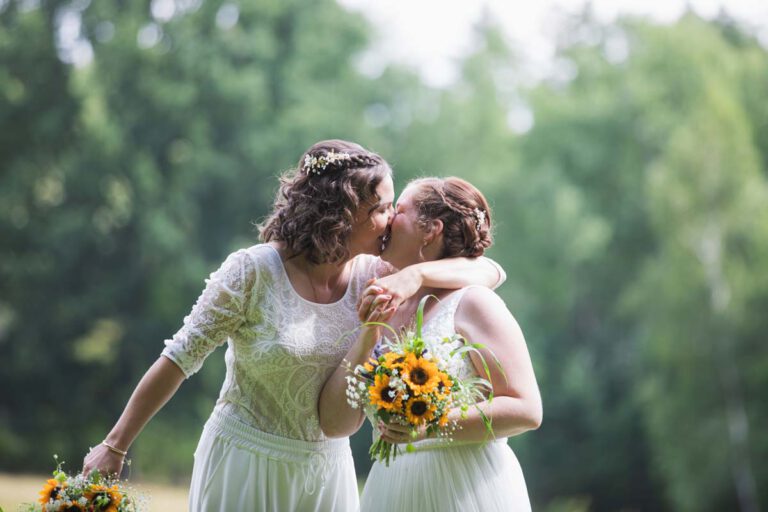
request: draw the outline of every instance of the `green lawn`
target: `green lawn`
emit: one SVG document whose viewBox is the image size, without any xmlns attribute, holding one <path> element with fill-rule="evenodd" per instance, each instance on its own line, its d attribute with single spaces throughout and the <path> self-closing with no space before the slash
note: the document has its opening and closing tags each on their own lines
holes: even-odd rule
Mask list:
<svg viewBox="0 0 768 512">
<path fill-rule="evenodd" d="M 38 476 L 32 475 L 16 475 L 4 473 L 0 473 L 0 506 L 4 512 L 16 512 L 20 504 L 33 502 L 38 498 L 38 493 L 42 488 L 44 482 L 51 476 L 45 475 Z M 148 483 L 136 482 L 131 482 L 138 490 L 149 498 L 149 511 L 160 512 L 183 512 L 187 510 L 188 487 L 166 486 Z"/>
</svg>

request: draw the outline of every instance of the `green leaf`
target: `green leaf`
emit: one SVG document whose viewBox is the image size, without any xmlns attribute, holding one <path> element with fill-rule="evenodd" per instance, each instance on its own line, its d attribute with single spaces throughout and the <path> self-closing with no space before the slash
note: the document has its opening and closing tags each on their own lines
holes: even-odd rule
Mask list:
<svg viewBox="0 0 768 512">
<path fill-rule="evenodd" d="M 477 410 L 481 417 L 486 428 L 488 434 L 493 435 L 492 421 L 482 410 L 478 405 L 475 405 L 476 410 Z"/>
<path fill-rule="evenodd" d="M 423 352 L 424 344 L 422 337 L 422 333 L 424 310 L 426 303 L 431 297 L 438 301 L 440 300 L 434 295 L 425 295 L 420 301 L 416 313 L 415 340 L 415 348 L 419 354 L 422 350 Z"/>
</svg>

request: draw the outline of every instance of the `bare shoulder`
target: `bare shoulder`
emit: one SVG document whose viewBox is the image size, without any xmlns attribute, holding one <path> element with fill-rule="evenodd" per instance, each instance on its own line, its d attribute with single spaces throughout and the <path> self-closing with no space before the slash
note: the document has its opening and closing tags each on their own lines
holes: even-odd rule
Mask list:
<svg viewBox="0 0 768 512">
<path fill-rule="evenodd" d="M 473 286 L 465 291 L 455 313 L 454 321 L 457 331 L 466 334 L 484 334 L 504 332 L 508 335 L 519 330 L 517 322 L 501 297 L 492 290 L 478 286 Z"/>
<path fill-rule="evenodd" d="M 498 314 L 499 311 L 505 311 L 509 314 L 506 304 L 496 292 L 484 286 L 472 286 L 465 290 L 458 305 L 456 314 L 463 316 L 473 316 L 489 314 Z"/>
</svg>

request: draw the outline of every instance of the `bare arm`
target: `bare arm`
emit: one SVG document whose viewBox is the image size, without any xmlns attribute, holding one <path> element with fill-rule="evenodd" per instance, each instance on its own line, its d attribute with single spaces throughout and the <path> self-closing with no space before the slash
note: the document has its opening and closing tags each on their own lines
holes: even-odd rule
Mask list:
<svg viewBox="0 0 768 512">
<path fill-rule="evenodd" d="M 484 257 L 474 258 L 465 258 L 448 258 L 420 263 L 407 267 L 404 271 L 410 269 L 421 281 L 422 286 L 435 288 L 456 289 L 471 285 L 480 285 L 492 289 L 498 287 L 506 278 L 504 271 L 496 262 L 489 258 Z"/>
<path fill-rule="evenodd" d="M 134 391 L 118 421 L 105 439 L 107 443 L 120 450 L 127 451 L 130 446 L 147 423 L 165 404 L 176 392 L 185 378 L 180 368 L 166 357 L 161 356 L 149 369 L 142 378 Z M 83 472 L 87 474 L 96 469 L 102 472 L 119 474 L 125 458 L 103 445 L 99 444 L 90 451 L 84 460 Z"/>
<path fill-rule="evenodd" d="M 495 289 L 505 281 L 506 275 L 503 269 L 493 260 L 487 257 L 471 258 L 457 257 L 424 262 L 411 265 L 401 270 L 379 278 L 375 280 L 375 285 L 382 289 L 384 293 L 392 297 L 388 306 L 398 306 L 418 292 L 421 287 L 448 289 L 458 289 L 466 286 L 477 285 Z M 371 301 L 377 293 L 369 287 L 362 296 L 361 302 Z"/>
<path fill-rule="evenodd" d="M 490 290 L 474 287 L 466 291 L 455 316 L 456 330 L 472 343 L 481 343 L 487 347 L 482 352 L 489 368 L 494 395 L 493 400 L 480 402 L 478 406 L 492 422 L 493 435 L 489 434 L 479 412 L 473 408 L 468 409 L 466 418 L 461 418 L 461 411 L 457 409 L 450 410 L 449 419 L 458 421 L 460 428 L 452 435 L 453 439 L 464 441 L 483 441 L 492 438 L 502 438 L 516 435 L 539 427 L 542 421 L 542 403 L 530 358 L 522 331 L 502 300 Z M 404 429 L 396 425 L 388 425 L 382 431 L 383 438 L 392 442 L 408 442 L 408 436 L 402 436 Z M 485 372 L 479 358 L 473 357 L 473 363 L 479 375 L 485 377 Z M 498 358 L 504 373 L 500 371 L 494 362 L 491 352 Z"/>
<path fill-rule="evenodd" d="M 364 420 L 364 416 L 361 410 L 350 407 L 346 400 L 346 391 L 347 387 L 346 378 L 348 372 L 345 365 L 340 365 L 326 382 L 321 393 L 318 405 L 318 409 L 320 425 L 325 435 L 332 438 L 349 436 L 358 430 Z M 353 368 L 368 361 L 381 335 L 381 327 L 365 327 L 361 329 L 357 342 L 352 345 L 345 357 L 345 361 Z M 377 306 L 388 301 L 389 297 L 385 295 L 379 295 L 374 304 L 374 311 L 367 317 L 360 318 L 364 321 L 387 322 L 395 312 L 395 307 L 383 311 Z"/>
</svg>

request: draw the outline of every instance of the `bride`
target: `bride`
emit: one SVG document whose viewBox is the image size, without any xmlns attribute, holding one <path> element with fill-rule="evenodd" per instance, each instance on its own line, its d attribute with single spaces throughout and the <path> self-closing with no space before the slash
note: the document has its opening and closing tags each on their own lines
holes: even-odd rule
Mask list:
<svg viewBox="0 0 768 512">
<path fill-rule="evenodd" d="M 120 472 L 128 448 L 146 424 L 176 392 L 184 380 L 196 373 L 213 350 L 226 344 L 226 376 L 216 405 L 204 428 L 195 455 L 190 494 L 190 511 L 357 511 L 358 491 L 348 439 L 328 439 L 319 428 L 317 401 L 323 384 L 340 362 L 350 344 L 345 335 L 357 325 L 356 305 L 369 280 L 390 272 L 377 256 L 392 217 L 393 185 L 390 166 L 378 155 L 348 141 L 330 140 L 316 143 L 303 154 L 295 168 L 282 177 L 273 212 L 260 230 L 263 243 L 233 252 L 213 275 L 181 327 L 139 383 L 117 423 L 103 442 L 92 449 L 84 460 L 83 471 Z M 459 258 L 421 266 L 418 270 L 380 278 L 376 288 L 393 307 L 423 282 L 456 288 L 471 282 L 494 284 L 499 274 L 490 261 Z"/>
<path fill-rule="evenodd" d="M 423 427 L 414 440 L 406 426 L 378 423 L 380 437 L 393 444 L 413 442 L 415 452 L 401 454 L 387 467 L 378 461 L 373 465 L 361 497 L 361 512 L 398 510 L 473 511 L 513 511 L 531 510 L 521 466 L 507 443 L 507 438 L 539 427 L 542 420 L 542 403 L 522 331 L 502 300 L 490 289 L 474 286 L 452 291 L 423 286 L 396 311 L 383 305 L 383 300 L 370 296 L 360 306 L 361 319 L 389 323 L 396 328 L 411 324 L 418 303 L 425 295 L 436 295 L 441 301 L 431 301 L 425 310 L 423 334 L 425 339 L 441 339 L 459 332 L 468 342 L 485 344 L 484 356 L 489 362 L 494 355 L 500 361 L 503 373 L 494 365 L 489 365 L 494 398 L 476 404 L 492 422 L 492 435 L 487 430 L 481 414 L 471 407 L 463 419 L 459 409 L 450 410 L 449 419 L 457 421 L 459 428 L 452 435 L 452 441 L 428 438 Z M 417 263 L 458 256 L 478 257 L 491 245 L 490 212 L 486 200 L 474 186 L 458 178 L 428 178 L 411 182 L 398 199 L 391 240 L 381 257 L 398 269 Z M 350 435 L 363 421 L 363 413 L 341 405 L 345 400 L 345 368 L 340 367 L 334 373 L 321 394 L 320 407 L 321 426 L 328 436 Z M 381 333 L 376 326 L 364 329 L 357 343 L 350 348 L 346 358 L 353 366 L 366 362 L 373 352 Z M 462 377 L 485 374 L 478 359 L 462 368 Z"/>
</svg>

